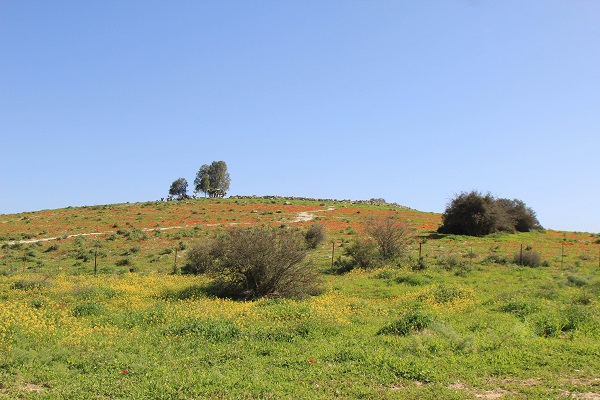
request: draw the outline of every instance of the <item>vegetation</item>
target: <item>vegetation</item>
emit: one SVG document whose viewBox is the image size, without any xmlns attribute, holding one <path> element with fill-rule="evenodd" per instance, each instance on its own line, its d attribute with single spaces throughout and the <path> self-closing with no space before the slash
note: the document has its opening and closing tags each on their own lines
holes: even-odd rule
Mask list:
<svg viewBox="0 0 600 400">
<path fill-rule="evenodd" d="M 356 237 L 353 242 L 344 247 L 344 254 L 349 258 L 346 260 L 339 260 L 338 263 L 342 271 L 348 271 L 354 268 L 372 269 L 382 265 L 381 260 L 378 253 L 377 244 L 374 240 L 370 238 Z"/>
<path fill-rule="evenodd" d="M 325 212 L 321 201 L 251 198 L 191 199 L 180 202 L 155 202 L 61 209 L 0 216 L 0 398 L 224 398 L 366 398 L 389 399 L 440 398 L 597 398 L 600 392 L 596 374 L 600 367 L 600 270 L 597 235 L 551 230 L 496 234 L 480 237 L 435 233 L 442 216 L 393 206 L 329 201 Z M 259 298 L 243 289 L 240 301 L 216 296 L 215 285 L 227 281 L 216 273 L 227 264 L 212 265 L 214 255 L 230 252 L 236 234 L 249 235 L 265 231 L 267 239 L 244 238 L 257 249 L 272 235 L 279 241 L 287 235 L 305 257 L 298 265 L 320 277 L 322 290 L 298 299 L 271 295 Z M 384 261 L 377 243 L 364 229 L 371 219 L 385 221 L 406 222 L 406 240 L 398 257 Z M 370 241 L 372 258 L 378 262 L 366 269 L 357 265 L 344 273 L 332 274 L 331 261 L 353 246 L 355 240 Z M 314 223 L 322 225 L 329 240 L 307 251 L 305 234 Z M 523 249 L 539 254 L 540 266 L 529 269 L 514 258 Z M 196 269 L 185 275 L 171 274 L 178 267 Z M 299 214 L 314 213 L 312 222 L 297 218 Z M 98 276 L 94 276 L 94 254 L 97 258 Z M 413 268 L 422 259 L 426 269 Z M 216 260 L 234 260 L 221 254 Z M 115 265 L 125 259 L 131 265 Z"/>
<path fill-rule="evenodd" d="M 187 191 L 188 183 L 186 179 L 182 178 L 179 178 L 173 182 L 169 190 L 169 196 L 176 197 L 179 199 L 186 198 L 187 196 Z"/>
<path fill-rule="evenodd" d="M 367 269 L 372 269 L 386 264 L 398 258 L 405 252 L 410 241 L 406 224 L 402 223 L 391 217 L 383 218 L 369 218 L 363 225 L 367 237 L 357 236 L 352 243 L 344 247 L 344 254 L 349 258 L 345 260 L 339 260 L 338 264 L 342 271 L 350 270 L 356 267 Z"/>
<path fill-rule="evenodd" d="M 213 161 L 211 165 L 203 164 L 199 170 L 194 181 L 196 192 L 202 192 L 213 198 L 218 197 L 224 197 L 229 189 L 230 183 L 230 176 L 227 170 L 227 164 L 223 161 Z"/>
<path fill-rule="evenodd" d="M 372 237 L 377 244 L 377 248 L 381 259 L 387 261 L 392 260 L 400 256 L 405 249 L 408 243 L 408 234 L 406 224 L 397 221 L 391 217 L 376 219 L 371 217 L 365 225 L 365 232 Z"/>
<path fill-rule="evenodd" d="M 206 272 L 215 277 L 211 290 L 220 296 L 249 299 L 263 297 L 290 297 L 299 298 L 319 293 L 317 273 L 304 262 L 306 255 L 303 237 L 297 231 L 289 231 L 276 228 L 258 228 L 248 229 L 234 228 L 215 240 L 195 245 L 188 255 L 188 266 L 185 271 Z"/>
<path fill-rule="evenodd" d="M 308 248 L 313 250 L 317 248 L 326 238 L 326 234 L 324 226 L 321 224 L 311 224 L 304 236 Z"/>
<path fill-rule="evenodd" d="M 521 200 L 497 199 L 490 194 L 483 195 L 477 191 L 463 192 L 456 196 L 447 206 L 442 216 L 442 224 L 437 232 L 463 235 L 482 236 L 497 232 L 525 232 L 542 229 L 533 210 L 525 205 Z"/>
</svg>

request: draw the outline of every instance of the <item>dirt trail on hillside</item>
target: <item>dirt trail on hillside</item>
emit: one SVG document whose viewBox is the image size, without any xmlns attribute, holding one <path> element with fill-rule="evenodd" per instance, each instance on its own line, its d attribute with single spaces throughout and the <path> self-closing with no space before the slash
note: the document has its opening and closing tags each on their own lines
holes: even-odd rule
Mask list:
<svg viewBox="0 0 600 400">
<path fill-rule="evenodd" d="M 332 211 L 336 208 L 331 206 L 324 210 L 316 210 L 309 212 L 300 212 L 297 216 L 292 222 L 308 222 L 312 220 L 316 216 L 312 213 L 321 212 Z"/>
<path fill-rule="evenodd" d="M 52 237 L 48 238 L 35 239 L 7 242 L 8 245 L 21 244 L 26 244 L 64 239 L 72 238 L 82 236 L 98 236 L 102 235 L 113 234 L 117 231 L 106 231 L 104 232 L 99 232 L 85 233 L 73 234 L 65 236 Z M 144 232 L 162 231 L 166 230 L 179 229 L 191 228 L 195 226 L 218 226 L 223 224 L 193 224 L 195 225 L 179 226 L 164 227 L 152 228 L 142 228 L 141 230 Z M 245 224 L 251 224 L 249 223 L 230 223 L 229 226 L 233 226 Z"/>
<path fill-rule="evenodd" d="M 82 236 L 97 236 L 114 234 L 117 231 L 105 231 L 103 232 L 80 233 L 47 238 L 22 240 L 20 241 L 12 241 L 5 243 L 8 245 L 23 244 L 27 244 L 52 241 L 62 239 L 67 239 Z M 312 213 L 330 211 L 336 209 L 331 206 L 324 210 L 316 210 L 309 212 L 300 212 L 292 222 L 307 222 L 312 220 L 316 216 Z M 223 225 L 221 224 L 212 224 L 197 224 L 185 226 L 157 227 L 159 228 L 142 228 L 141 230 L 145 232 L 162 231 L 167 230 L 191 228 L 195 226 L 205 226 L 209 227 Z M 228 226 L 248 225 L 251 223 L 229 223 Z"/>
</svg>

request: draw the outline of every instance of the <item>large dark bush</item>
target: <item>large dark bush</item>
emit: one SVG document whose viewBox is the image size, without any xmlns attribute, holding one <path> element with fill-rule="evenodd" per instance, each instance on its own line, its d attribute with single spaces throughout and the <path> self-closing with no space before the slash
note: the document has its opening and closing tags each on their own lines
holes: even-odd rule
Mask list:
<svg viewBox="0 0 600 400">
<path fill-rule="evenodd" d="M 460 234 L 474 236 L 482 236 L 497 232 L 506 232 L 513 233 L 517 231 L 524 232 L 541 228 L 533 210 L 525 205 L 521 200 L 497 199 L 490 194 L 484 195 L 476 191 L 468 192 L 463 192 L 456 196 L 447 206 L 442 216 L 442 226 L 437 230 L 441 233 Z"/>
<path fill-rule="evenodd" d="M 512 200 L 508 199 L 498 199 L 497 202 L 500 207 L 505 213 L 513 229 L 519 232 L 528 232 L 532 230 L 537 230 L 542 229 L 542 227 L 537 219 L 535 212 L 529 207 L 527 207 L 523 201 L 516 199 Z"/>
<path fill-rule="evenodd" d="M 197 246 L 194 251 L 188 253 L 188 263 L 183 272 L 197 273 L 206 272 L 214 276 L 215 280 L 212 289 L 215 294 L 234 298 L 247 299 L 267 296 L 272 297 L 302 297 L 319 293 L 318 273 L 306 263 L 306 248 L 302 233 L 273 228 L 263 228 L 243 229 L 237 228 L 230 230 L 209 245 Z"/>
</svg>

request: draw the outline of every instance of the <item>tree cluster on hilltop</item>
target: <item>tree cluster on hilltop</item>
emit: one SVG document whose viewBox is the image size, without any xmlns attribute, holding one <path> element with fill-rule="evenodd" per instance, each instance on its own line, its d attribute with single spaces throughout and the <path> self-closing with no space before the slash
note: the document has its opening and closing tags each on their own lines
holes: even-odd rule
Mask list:
<svg viewBox="0 0 600 400">
<path fill-rule="evenodd" d="M 208 196 L 213 198 L 220 197 L 224 197 L 229 189 L 231 179 L 225 161 L 214 161 L 209 165 L 205 164 L 201 166 L 194 180 L 194 193 L 201 192 Z M 170 185 L 169 194 L 171 198 L 183 199 L 190 197 L 187 195 L 188 181 L 184 178 L 179 178 Z"/>
</svg>

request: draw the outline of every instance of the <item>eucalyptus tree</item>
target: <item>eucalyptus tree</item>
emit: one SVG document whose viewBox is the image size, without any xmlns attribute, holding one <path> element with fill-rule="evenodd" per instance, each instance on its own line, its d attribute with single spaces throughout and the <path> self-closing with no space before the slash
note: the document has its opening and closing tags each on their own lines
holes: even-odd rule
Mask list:
<svg viewBox="0 0 600 400">
<path fill-rule="evenodd" d="M 224 197 L 229 189 L 231 179 L 227 169 L 227 164 L 223 161 L 213 161 L 211 165 L 205 164 L 201 166 L 194 181 L 196 192 L 202 192 L 211 197 Z"/>
</svg>

